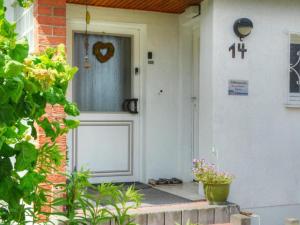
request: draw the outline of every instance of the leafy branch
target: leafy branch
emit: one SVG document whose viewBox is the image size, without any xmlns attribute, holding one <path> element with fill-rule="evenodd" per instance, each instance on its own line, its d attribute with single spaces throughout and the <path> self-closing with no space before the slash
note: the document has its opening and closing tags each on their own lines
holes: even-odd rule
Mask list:
<svg viewBox="0 0 300 225">
<path fill-rule="evenodd" d="M 5 19 L 5 11 L 3 0 L 0 0 L 0 223 L 9 224 L 25 224 L 28 214 L 32 217 L 33 223 L 39 220 L 39 216 L 43 211 L 43 206 L 47 205 L 47 199 L 50 194 L 47 185 L 51 185 L 47 177 L 60 166 L 63 158 L 56 142 L 57 138 L 66 134 L 69 130 L 78 127 L 79 121 L 63 118 L 48 118 L 45 110 L 46 106 L 51 107 L 59 105 L 63 108 L 67 116 L 78 116 L 79 112 L 75 104 L 68 101 L 65 97 L 69 82 L 73 77 L 77 70 L 66 63 L 66 59 L 64 46 L 60 45 L 56 48 L 49 48 L 43 52 L 35 55 L 29 55 L 29 46 L 26 39 L 18 40 L 15 30 L 16 26 Z M 37 126 L 44 132 L 47 139 L 47 143 L 37 147 Z M 21 6 L 28 6 L 34 1 L 30 0 L 18 0 Z"/>
</svg>

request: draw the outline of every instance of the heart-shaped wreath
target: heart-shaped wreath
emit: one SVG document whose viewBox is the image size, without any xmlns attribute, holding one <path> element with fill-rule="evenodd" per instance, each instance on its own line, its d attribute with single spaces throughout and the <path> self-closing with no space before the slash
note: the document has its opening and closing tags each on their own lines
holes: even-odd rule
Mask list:
<svg viewBox="0 0 300 225">
<path fill-rule="evenodd" d="M 115 49 L 112 43 L 108 43 L 98 42 L 93 45 L 93 53 L 96 57 L 99 62 L 104 63 L 108 61 L 108 60 L 114 56 Z M 106 51 L 104 55 L 103 51 Z"/>
</svg>

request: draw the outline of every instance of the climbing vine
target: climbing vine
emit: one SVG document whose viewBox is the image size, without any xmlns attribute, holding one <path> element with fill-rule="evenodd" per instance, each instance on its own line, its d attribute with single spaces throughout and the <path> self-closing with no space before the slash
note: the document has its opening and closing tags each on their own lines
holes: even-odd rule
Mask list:
<svg viewBox="0 0 300 225">
<path fill-rule="evenodd" d="M 50 119 L 45 116 L 45 109 L 47 105 L 51 106 L 62 105 L 66 114 L 73 117 L 79 115 L 76 105 L 68 101 L 65 97 L 69 82 L 77 70 L 66 63 L 64 46 L 60 45 L 56 48 L 49 48 L 38 55 L 29 55 L 29 46 L 26 39 L 18 40 L 15 31 L 15 25 L 6 20 L 3 0 L 0 0 L 0 224 L 25 224 L 29 218 L 34 221 L 38 220 L 47 201 L 48 191 L 41 184 L 50 184 L 46 177 L 61 164 L 62 156 L 55 140 L 60 136 L 66 134 L 69 130 L 77 127 L 79 122 L 75 120 L 63 118 L 59 119 Z M 37 147 L 37 126 L 43 130 L 49 141 L 41 146 Z M 31 0 L 17 0 L 23 6 L 30 4 Z"/>
</svg>

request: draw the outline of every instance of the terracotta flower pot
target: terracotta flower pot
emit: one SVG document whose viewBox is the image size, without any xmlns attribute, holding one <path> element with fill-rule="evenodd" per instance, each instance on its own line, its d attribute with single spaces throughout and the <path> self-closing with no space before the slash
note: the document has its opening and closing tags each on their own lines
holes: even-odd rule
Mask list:
<svg viewBox="0 0 300 225">
<path fill-rule="evenodd" d="M 230 184 L 203 184 L 204 191 L 206 199 L 208 200 L 209 204 L 214 205 L 223 205 L 227 203 L 227 199 L 229 195 L 230 189 Z"/>
</svg>

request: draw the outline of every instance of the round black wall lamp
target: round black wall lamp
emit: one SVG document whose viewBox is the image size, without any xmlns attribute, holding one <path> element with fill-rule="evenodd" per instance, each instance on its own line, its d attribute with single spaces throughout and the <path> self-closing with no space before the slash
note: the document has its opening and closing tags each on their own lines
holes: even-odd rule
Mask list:
<svg viewBox="0 0 300 225">
<path fill-rule="evenodd" d="M 241 18 L 237 20 L 236 20 L 234 24 L 234 31 L 235 33 L 241 40 L 249 35 L 250 35 L 251 32 L 253 28 L 253 24 L 251 20 L 247 18 Z"/>
</svg>

